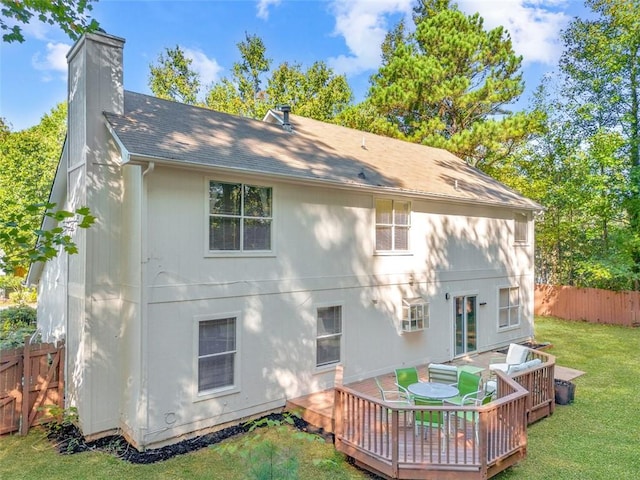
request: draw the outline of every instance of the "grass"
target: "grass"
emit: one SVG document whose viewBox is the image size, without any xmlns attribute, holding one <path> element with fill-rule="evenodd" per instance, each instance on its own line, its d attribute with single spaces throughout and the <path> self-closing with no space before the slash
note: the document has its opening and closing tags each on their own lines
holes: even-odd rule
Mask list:
<svg viewBox="0 0 640 480">
<path fill-rule="evenodd" d="M 640 416 L 638 409 L 640 398 L 640 354 L 640 329 L 635 329 L 543 318 L 536 318 L 536 340 L 553 343 L 550 353 L 556 356 L 557 364 L 585 371 L 585 375 L 574 380 L 576 387 L 575 403 L 567 406 L 557 406 L 553 415 L 530 426 L 528 433 L 528 456 L 523 462 L 494 477 L 499 480 L 516 479 L 614 479 L 618 480 L 635 479 L 640 471 L 640 456 L 637 449 L 640 444 Z M 331 445 L 285 426 L 276 428 L 259 429 L 216 446 L 151 465 L 131 465 L 107 453 L 94 452 L 71 455 L 59 455 L 45 437 L 42 430 L 34 429 L 27 437 L 13 436 L 0 437 L 0 479 L 97 479 L 114 480 L 134 478 L 138 480 L 155 479 L 226 479 L 270 478 L 251 471 L 252 467 L 270 462 L 274 458 L 282 464 L 295 459 L 298 479 L 367 479 L 367 475 L 348 464 L 343 456 L 335 452 Z"/>
<path fill-rule="evenodd" d="M 640 470 L 640 456 L 637 449 L 640 444 L 640 414 L 638 410 L 640 399 L 640 330 L 614 326 L 565 321 L 545 318 L 536 318 L 536 341 L 550 341 L 554 347 L 548 352 L 555 355 L 557 364 L 585 371 L 585 375 L 573 380 L 576 385 L 575 402 L 569 406 L 557 406 L 553 415 L 530 426 L 528 432 L 528 447 L 526 460 L 495 477 L 500 480 L 513 479 L 617 479 L 636 479 Z"/>
</svg>

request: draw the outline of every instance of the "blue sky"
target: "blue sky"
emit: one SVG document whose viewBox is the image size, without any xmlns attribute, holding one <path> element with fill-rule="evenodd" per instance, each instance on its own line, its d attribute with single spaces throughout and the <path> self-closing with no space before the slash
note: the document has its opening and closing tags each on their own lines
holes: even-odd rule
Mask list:
<svg viewBox="0 0 640 480">
<path fill-rule="evenodd" d="M 338 73 L 346 74 L 357 101 L 364 99 L 370 75 L 377 70 L 380 56 L 380 44 L 386 32 L 401 18 L 411 14 L 412 0 L 112 0 L 101 0 L 94 4 L 92 15 L 107 33 L 124 38 L 124 81 L 126 89 L 150 94 L 148 83 L 149 67 L 165 49 L 179 45 L 193 61 L 192 67 L 200 73 L 202 83 L 206 85 L 230 74 L 231 64 L 239 59 L 237 43 L 245 39 L 245 32 L 262 37 L 273 68 L 284 61 L 297 62 L 308 68 L 316 60 L 324 60 Z M 24 28 L 26 40 L 23 44 L 0 43 L 0 116 L 10 123 L 14 131 L 38 124 L 41 117 L 66 98 L 66 54 L 72 43 L 59 28 L 35 21 Z M 555 70 L 561 52 L 560 33 L 574 16 L 582 16 L 585 11 L 581 0 L 460 0 L 457 5 L 467 13 L 480 12 L 488 29 L 502 24 L 510 32 L 516 52 L 522 56 L 527 91 L 516 107 L 524 108 L 544 73 Z"/>
</svg>

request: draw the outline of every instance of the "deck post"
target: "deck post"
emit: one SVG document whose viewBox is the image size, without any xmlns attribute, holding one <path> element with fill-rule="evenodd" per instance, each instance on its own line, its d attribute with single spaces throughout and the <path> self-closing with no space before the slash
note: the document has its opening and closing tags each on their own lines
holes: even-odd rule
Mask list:
<svg viewBox="0 0 640 480">
<path fill-rule="evenodd" d="M 399 419 L 400 411 L 394 408 L 392 411 L 391 440 L 391 467 L 394 478 L 399 478 Z"/>
</svg>

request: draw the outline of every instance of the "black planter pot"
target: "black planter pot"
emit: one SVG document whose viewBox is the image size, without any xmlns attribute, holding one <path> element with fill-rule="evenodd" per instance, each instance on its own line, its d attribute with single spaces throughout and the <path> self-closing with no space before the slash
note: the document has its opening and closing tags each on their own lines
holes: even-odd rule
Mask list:
<svg viewBox="0 0 640 480">
<path fill-rule="evenodd" d="M 572 403 L 574 400 L 575 388 L 575 384 L 569 381 L 555 379 L 555 403 L 561 405 L 566 405 Z"/>
</svg>

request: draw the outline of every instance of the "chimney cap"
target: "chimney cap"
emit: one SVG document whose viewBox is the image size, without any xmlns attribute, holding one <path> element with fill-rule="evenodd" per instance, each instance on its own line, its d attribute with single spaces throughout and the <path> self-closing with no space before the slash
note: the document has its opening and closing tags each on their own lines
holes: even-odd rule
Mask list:
<svg viewBox="0 0 640 480">
<path fill-rule="evenodd" d="M 291 106 L 286 104 L 282 104 L 284 105 L 279 105 L 278 108 L 281 112 L 285 113 L 289 113 L 291 110 Z"/>
</svg>

